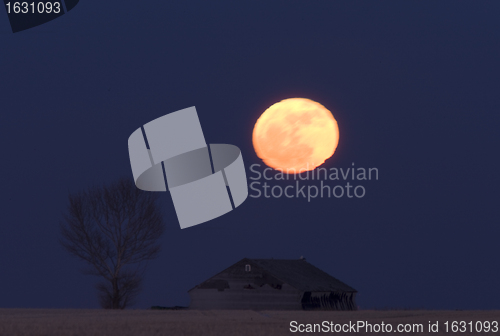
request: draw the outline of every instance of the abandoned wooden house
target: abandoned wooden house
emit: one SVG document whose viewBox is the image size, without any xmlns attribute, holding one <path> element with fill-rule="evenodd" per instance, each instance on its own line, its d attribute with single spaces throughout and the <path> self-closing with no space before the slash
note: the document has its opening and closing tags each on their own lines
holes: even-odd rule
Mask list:
<svg viewBox="0 0 500 336">
<path fill-rule="evenodd" d="M 355 300 L 356 290 L 310 264 L 303 258 L 296 260 L 258 259 L 249 259 L 245 258 L 209 279 L 189 290 L 191 301 L 190 309 L 234 309 L 269 310 L 357 310 Z"/>
</svg>

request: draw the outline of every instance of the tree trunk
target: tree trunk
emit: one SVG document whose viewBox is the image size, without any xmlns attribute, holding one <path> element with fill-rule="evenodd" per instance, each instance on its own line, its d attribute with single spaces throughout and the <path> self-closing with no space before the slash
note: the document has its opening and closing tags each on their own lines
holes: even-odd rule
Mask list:
<svg viewBox="0 0 500 336">
<path fill-rule="evenodd" d="M 112 309 L 120 309 L 120 299 L 119 292 L 118 279 L 117 278 L 113 278 L 112 281 L 112 286 L 113 290 L 112 297 Z"/>
</svg>

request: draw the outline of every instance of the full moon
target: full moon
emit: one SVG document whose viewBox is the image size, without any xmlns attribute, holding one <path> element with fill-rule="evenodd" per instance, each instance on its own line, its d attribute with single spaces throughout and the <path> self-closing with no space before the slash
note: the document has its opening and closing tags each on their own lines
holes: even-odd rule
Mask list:
<svg viewBox="0 0 500 336">
<path fill-rule="evenodd" d="M 269 107 L 258 119 L 253 130 L 253 145 L 257 154 L 268 166 L 286 173 L 298 173 L 314 169 L 322 164 L 333 155 L 338 144 L 339 136 L 338 125 L 331 112 L 319 103 L 303 98 L 291 98 L 280 101 Z"/>
</svg>

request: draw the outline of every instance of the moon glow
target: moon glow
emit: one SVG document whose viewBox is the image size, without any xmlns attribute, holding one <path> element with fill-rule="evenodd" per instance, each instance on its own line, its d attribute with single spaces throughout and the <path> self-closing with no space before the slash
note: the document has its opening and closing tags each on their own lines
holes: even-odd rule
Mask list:
<svg viewBox="0 0 500 336">
<path fill-rule="evenodd" d="M 257 155 L 263 160 L 266 165 L 286 173 L 298 173 L 314 169 L 325 162 L 325 160 L 332 156 L 338 144 L 339 134 L 338 125 L 331 112 L 322 105 L 309 99 L 301 98 L 289 98 L 276 103 L 267 109 L 258 119 L 253 130 L 253 145 Z"/>
</svg>

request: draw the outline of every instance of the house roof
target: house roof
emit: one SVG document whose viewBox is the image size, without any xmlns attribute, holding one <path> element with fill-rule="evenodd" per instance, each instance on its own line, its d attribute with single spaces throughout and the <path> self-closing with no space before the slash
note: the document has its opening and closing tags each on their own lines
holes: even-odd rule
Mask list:
<svg viewBox="0 0 500 336">
<path fill-rule="evenodd" d="M 244 269 L 239 269 L 237 265 L 253 264 L 271 275 L 277 279 L 301 291 L 308 292 L 327 292 L 334 291 L 357 292 L 354 288 L 351 287 L 309 263 L 304 259 L 285 260 L 283 259 L 253 259 L 245 258 L 206 280 L 202 284 L 212 280 L 222 273 L 229 272 L 234 274 L 245 272 Z M 197 285 L 189 290 L 189 292 L 201 285 Z"/>
<path fill-rule="evenodd" d="M 282 281 L 301 291 L 321 292 L 336 291 L 357 292 L 356 290 L 309 263 L 305 259 L 291 260 L 269 259 L 243 259 L 255 264 Z"/>
</svg>

